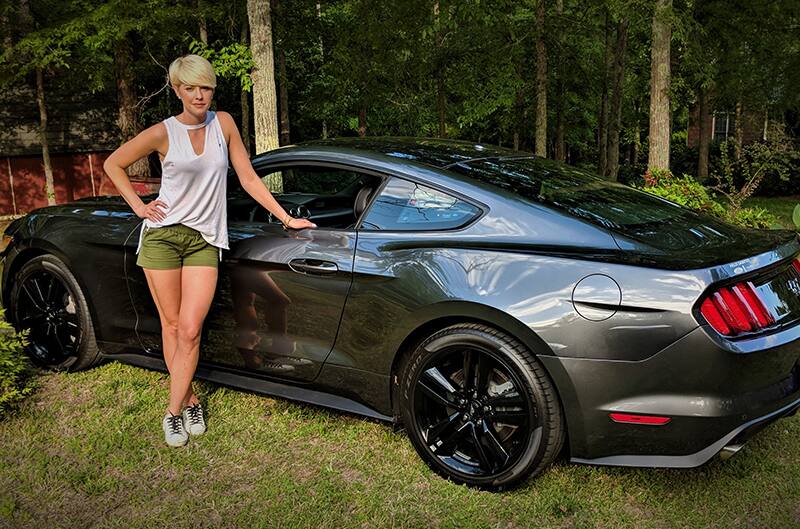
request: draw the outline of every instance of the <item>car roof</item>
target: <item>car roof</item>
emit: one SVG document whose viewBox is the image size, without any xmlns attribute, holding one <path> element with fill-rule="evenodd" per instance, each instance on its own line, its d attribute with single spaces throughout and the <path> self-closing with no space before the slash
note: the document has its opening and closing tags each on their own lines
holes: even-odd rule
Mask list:
<svg viewBox="0 0 800 529">
<path fill-rule="evenodd" d="M 349 137 L 305 142 L 278 149 L 257 158 L 272 158 L 273 153 L 298 154 L 309 151 L 319 152 L 320 150 L 371 158 L 379 157 L 389 161 L 405 160 L 441 169 L 460 163 L 489 158 L 532 157 L 530 153 L 472 142 L 432 138 L 388 137 L 376 137 L 362 138 Z"/>
</svg>

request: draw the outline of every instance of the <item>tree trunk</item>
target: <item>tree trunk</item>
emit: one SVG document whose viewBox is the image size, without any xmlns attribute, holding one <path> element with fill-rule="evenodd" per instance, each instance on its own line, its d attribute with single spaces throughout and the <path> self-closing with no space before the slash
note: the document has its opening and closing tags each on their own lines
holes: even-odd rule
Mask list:
<svg viewBox="0 0 800 529">
<path fill-rule="evenodd" d="M 610 104 L 609 123 L 607 164 L 605 176 L 613 181 L 617 180 L 619 167 L 621 116 L 624 76 L 624 67 L 627 44 L 628 20 L 624 18 L 617 24 L 617 38 L 615 47 L 612 80 L 612 92 Z"/>
<path fill-rule="evenodd" d="M 557 37 L 558 43 L 559 55 L 556 60 L 556 76 L 558 80 L 557 85 L 557 100 L 554 153 L 554 158 L 558 161 L 564 162 L 566 159 L 565 135 L 564 111 L 566 94 L 565 90 L 563 60 L 561 60 L 560 52 L 563 48 L 563 37 Z M 563 23 L 563 0 L 557 0 L 556 7 L 559 23 Z"/>
<path fill-rule="evenodd" d="M 651 67 L 650 99 L 649 150 L 648 169 L 656 169 L 669 170 L 670 154 L 670 54 L 671 24 L 669 18 L 671 14 L 672 0 L 655 0 L 655 9 L 652 26 Z"/>
<path fill-rule="evenodd" d="M 437 107 L 439 119 L 439 138 L 446 138 L 446 105 L 444 75 L 444 66 L 441 62 L 437 61 L 436 70 L 437 94 Z M 436 29 L 436 35 L 435 35 L 437 50 L 437 56 L 441 53 L 442 41 L 440 25 L 440 15 L 439 0 L 434 0 L 433 12 L 434 18 L 434 25 Z"/>
<path fill-rule="evenodd" d="M 514 113 L 515 117 L 513 138 L 514 150 L 518 150 L 521 148 L 522 138 L 526 129 L 525 116 L 525 103 L 522 89 L 518 89 L 515 94 Z"/>
<path fill-rule="evenodd" d="M 319 51 L 321 60 L 324 64 L 324 44 L 322 34 L 320 34 L 319 39 Z M 326 140 L 328 136 L 327 123 L 324 118 L 322 121 L 322 138 Z M 319 0 L 316 3 L 316 12 L 318 20 L 321 20 L 321 4 Z"/>
<path fill-rule="evenodd" d="M 199 14 L 198 17 L 198 22 L 199 36 L 201 41 L 206 45 L 208 44 L 208 39 L 207 26 L 205 17 L 203 13 L 203 0 L 197 0 L 196 5 Z"/>
<path fill-rule="evenodd" d="M 9 50 L 13 46 L 12 31 L 12 27 L 9 21 L 9 13 L 1 7 L 0 9 L 0 32 L 2 32 L 3 47 L 3 51 Z"/>
<path fill-rule="evenodd" d="M 600 108 L 598 122 L 598 173 L 602 176 L 606 174 L 607 166 L 608 142 L 608 120 L 609 122 L 608 97 L 609 71 L 611 70 L 611 46 L 611 33 L 610 18 L 608 12 L 606 12 L 605 21 L 605 30 L 604 49 L 603 70 L 601 86 L 601 95 Z"/>
<path fill-rule="evenodd" d="M 359 110 L 358 119 L 358 133 L 359 137 L 365 137 L 367 129 L 366 116 L 367 110 L 365 105 L 362 105 Z"/>
<path fill-rule="evenodd" d="M 707 179 L 709 175 L 709 151 L 711 135 L 711 124 L 710 103 L 708 90 L 700 87 L 698 91 L 698 116 L 699 126 L 698 161 L 697 176 L 701 181 Z"/>
<path fill-rule="evenodd" d="M 40 124 L 39 131 L 45 174 L 45 188 L 48 205 L 55 205 L 55 193 L 52 166 L 49 153 L 49 142 L 47 136 L 47 113 L 45 101 L 43 74 L 42 68 L 36 68 L 37 100 L 40 116 Z"/>
<path fill-rule="evenodd" d="M 251 38 L 251 49 L 254 61 L 253 84 L 253 91 L 255 122 L 256 150 L 258 154 L 277 148 L 279 144 L 276 89 L 271 20 L 271 7 L 269 1 L 247 0 L 247 7 Z"/>
<path fill-rule="evenodd" d="M 743 104 L 740 98 L 736 103 L 735 112 L 734 144 L 734 156 L 737 161 L 741 159 L 743 144 Z"/>
<path fill-rule="evenodd" d="M 280 106 L 280 139 L 281 145 L 288 145 L 291 143 L 290 136 L 289 106 L 288 87 L 288 77 L 286 71 L 286 62 L 284 50 L 280 48 L 278 57 L 279 61 L 279 84 Z"/>
<path fill-rule="evenodd" d="M 565 129 L 563 114 L 563 108 L 562 110 L 563 102 L 558 107 L 556 119 L 555 141 L 554 154 L 555 159 L 562 162 L 566 161 Z"/>
<path fill-rule="evenodd" d="M 280 37 L 279 29 L 283 19 L 283 12 L 282 5 L 280 0 L 272 0 L 272 12 L 274 16 L 273 26 L 278 63 L 278 84 L 277 82 L 279 102 L 278 104 L 279 116 L 280 140 L 280 145 L 287 145 L 291 143 L 290 136 L 289 103 L 288 88 L 288 77 L 286 71 L 286 58 L 284 48 L 284 41 Z"/>
<path fill-rule="evenodd" d="M 640 124 L 638 118 L 634 128 L 634 140 L 632 152 L 631 163 L 633 165 L 639 164 L 639 154 L 641 142 L 641 129 Z"/>
<path fill-rule="evenodd" d="M 240 91 L 240 100 L 242 120 L 241 130 L 243 142 L 249 156 L 251 153 L 250 120 L 249 92 L 242 88 Z M 245 17 L 243 15 L 241 24 L 240 41 L 243 45 L 248 45 L 249 41 L 248 35 L 249 29 L 246 15 Z"/>
<path fill-rule="evenodd" d="M 259 0 L 247 0 L 247 7 L 251 37 L 251 49 L 255 66 L 253 74 L 253 97 L 256 152 L 258 154 L 270 151 L 279 147 L 277 104 L 271 21 L 269 1 Z M 267 180 L 268 187 L 275 192 L 282 192 L 283 184 L 279 174 L 273 174 Z"/>
<path fill-rule="evenodd" d="M 437 103 L 439 119 L 439 138 L 446 138 L 446 119 L 445 96 L 443 74 L 440 67 L 437 71 L 436 79 L 437 81 Z"/>
<path fill-rule="evenodd" d="M 535 155 L 543 157 L 547 157 L 547 58 L 545 40 L 545 0 L 538 0 L 537 11 L 538 36 L 536 46 L 536 108 L 535 143 Z"/>
<path fill-rule="evenodd" d="M 118 104 L 118 117 L 117 121 L 121 136 L 121 143 L 125 142 L 136 136 L 140 130 L 136 107 L 137 100 L 132 66 L 133 58 L 132 46 L 129 38 L 126 34 L 114 49 L 114 58 L 116 77 Z M 150 178 L 149 160 L 145 157 L 134 162 L 127 170 L 129 175 L 141 178 Z"/>
</svg>

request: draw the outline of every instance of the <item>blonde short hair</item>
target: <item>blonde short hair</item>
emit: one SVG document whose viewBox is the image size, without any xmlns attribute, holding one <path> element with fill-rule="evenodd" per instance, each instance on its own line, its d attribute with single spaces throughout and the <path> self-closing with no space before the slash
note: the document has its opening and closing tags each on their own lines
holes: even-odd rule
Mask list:
<svg viewBox="0 0 800 529">
<path fill-rule="evenodd" d="M 169 65 L 169 79 L 171 84 L 175 86 L 183 85 L 216 87 L 216 76 L 212 67 L 208 60 L 198 55 L 190 54 L 176 59 Z"/>
</svg>

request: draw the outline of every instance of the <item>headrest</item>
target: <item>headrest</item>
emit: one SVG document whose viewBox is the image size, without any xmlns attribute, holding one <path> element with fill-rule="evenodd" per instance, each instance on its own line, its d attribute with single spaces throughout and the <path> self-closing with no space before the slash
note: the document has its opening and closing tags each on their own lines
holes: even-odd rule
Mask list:
<svg viewBox="0 0 800 529">
<path fill-rule="evenodd" d="M 368 185 L 359 190 L 356 196 L 354 204 L 354 213 L 356 217 L 360 216 L 360 215 L 365 209 L 370 196 L 374 189 Z"/>
</svg>

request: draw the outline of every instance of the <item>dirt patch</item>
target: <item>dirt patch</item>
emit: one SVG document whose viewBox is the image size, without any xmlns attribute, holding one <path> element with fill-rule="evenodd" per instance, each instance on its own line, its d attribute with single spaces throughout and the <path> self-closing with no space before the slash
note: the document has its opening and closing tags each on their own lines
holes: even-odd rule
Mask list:
<svg viewBox="0 0 800 529">
<path fill-rule="evenodd" d="M 629 515 L 635 519 L 639 520 L 642 519 L 650 519 L 655 514 L 652 509 L 642 503 L 635 497 L 631 495 L 628 495 L 625 502 L 622 505 L 623 510 Z"/>
</svg>

